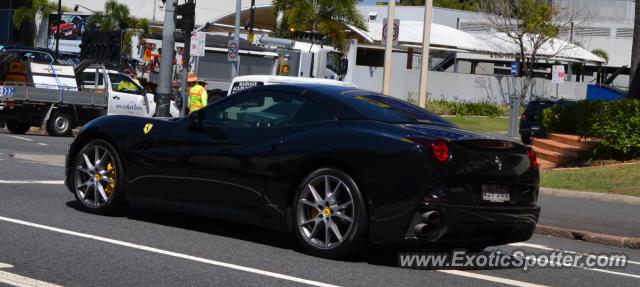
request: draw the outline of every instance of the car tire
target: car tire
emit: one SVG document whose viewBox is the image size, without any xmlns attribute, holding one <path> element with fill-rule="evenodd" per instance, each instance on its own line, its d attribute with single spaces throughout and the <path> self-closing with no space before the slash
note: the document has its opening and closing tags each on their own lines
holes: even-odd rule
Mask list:
<svg viewBox="0 0 640 287">
<path fill-rule="evenodd" d="M 49 119 L 47 123 L 46 129 L 49 134 L 55 136 L 66 136 L 70 135 L 73 128 L 73 122 L 70 114 L 66 111 L 54 111 Z"/>
<path fill-rule="evenodd" d="M 521 138 L 522 143 L 528 145 L 532 144 L 531 143 L 531 136 L 527 135 L 522 135 Z"/>
<path fill-rule="evenodd" d="M 100 139 L 96 139 L 88 142 L 76 155 L 71 168 L 70 175 L 71 186 L 76 199 L 80 204 L 82 209 L 91 213 L 106 215 L 115 213 L 121 210 L 124 206 L 124 193 L 126 182 L 122 162 L 116 150 L 111 144 L 104 140 Z"/>
<path fill-rule="evenodd" d="M 342 171 L 334 168 L 322 168 L 311 173 L 303 179 L 297 189 L 293 209 L 292 220 L 294 233 L 307 252 L 315 256 L 330 258 L 343 258 L 357 255 L 366 245 L 366 234 L 368 230 L 367 212 L 365 201 L 356 183 L 349 175 Z M 325 188 L 329 182 L 329 189 Z"/>
<path fill-rule="evenodd" d="M 31 125 L 27 123 L 19 123 L 12 121 L 7 121 L 6 123 L 6 127 L 8 131 L 14 134 L 24 134 L 30 130 L 31 126 Z"/>
</svg>

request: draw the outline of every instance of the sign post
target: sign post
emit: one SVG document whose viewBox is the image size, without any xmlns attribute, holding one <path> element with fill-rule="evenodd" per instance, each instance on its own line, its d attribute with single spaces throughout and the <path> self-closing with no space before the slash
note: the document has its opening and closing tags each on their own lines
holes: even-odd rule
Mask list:
<svg viewBox="0 0 640 287">
<path fill-rule="evenodd" d="M 393 40 L 393 46 L 398 46 L 398 42 L 400 30 L 400 20 L 398 19 L 394 19 L 393 33 L 393 37 L 392 42 Z M 382 41 L 386 43 L 387 37 L 386 33 L 387 31 L 387 26 L 388 20 L 386 17 L 383 21 L 382 37 Z"/>
<path fill-rule="evenodd" d="M 553 65 L 552 68 L 552 82 L 556 84 L 556 98 L 559 98 L 559 84 L 564 82 L 566 74 L 565 73 L 564 65 Z"/>
<path fill-rule="evenodd" d="M 238 62 L 239 60 L 239 43 L 236 41 L 232 39 L 233 40 L 229 40 L 228 45 L 228 61 L 231 62 Z"/>
<path fill-rule="evenodd" d="M 206 38 L 206 33 L 204 32 L 192 32 L 191 36 L 190 55 L 196 57 L 201 57 L 205 56 Z"/>
</svg>

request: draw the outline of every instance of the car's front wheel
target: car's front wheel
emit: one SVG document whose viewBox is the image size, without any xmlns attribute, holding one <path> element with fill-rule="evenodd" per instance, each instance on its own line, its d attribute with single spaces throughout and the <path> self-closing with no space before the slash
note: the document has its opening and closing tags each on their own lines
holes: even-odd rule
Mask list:
<svg viewBox="0 0 640 287">
<path fill-rule="evenodd" d="M 124 173 L 121 160 L 113 146 L 106 141 L 100 139 L 96 139 L 87 143 L 76 156 L 72 172 L 74 188 L 74 193 L 77 201 L 81 203 L 83 208 L 90 212 L 98 214 L 111 214 L 122 208 L 124 201 L 123 191 L 125 182 L 124 177 Z"/>
<path fill-rule="evenodd" d="M 363 248 L 366 243 L 367 221 L 365 201 L 354 180 L 347 174 L 337 169 L 331 168 L 324 168 L 315 171 L 308 175 L 298 187 L 294 207 L 294 231 L 297 237 L 307 251 L 314 255 L 332 258 L 340 258 L 354 255 Z"/>
</svg>

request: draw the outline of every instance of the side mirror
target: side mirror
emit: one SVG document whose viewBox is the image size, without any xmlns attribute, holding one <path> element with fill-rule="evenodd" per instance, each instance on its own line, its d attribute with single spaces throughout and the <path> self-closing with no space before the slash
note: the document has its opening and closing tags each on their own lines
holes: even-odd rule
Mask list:
<svg viewBox="0 0 640 287">
<path fill-rule="evenodd" d="M 347 74 L 348 68 L 348 59 L 344 58 L 342 58 L 340 64 L 340 68 L 341 76 L 345 76 Z"/>
<path fill-rule="evenodd" d="M 204 115 L 202 110 L 199 110 L 192 113 L 187 116 L 187 130 L 196 131 L 201 130 L 202 127 L 204 122 Z"/>
</svg>

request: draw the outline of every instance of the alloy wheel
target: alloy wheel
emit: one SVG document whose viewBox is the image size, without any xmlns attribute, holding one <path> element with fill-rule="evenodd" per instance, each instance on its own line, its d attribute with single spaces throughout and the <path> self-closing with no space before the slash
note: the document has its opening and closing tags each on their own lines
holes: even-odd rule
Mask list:
<svg viewBox="0 0 640 287">
<path fill-rule="evenodd" d="M 101 146 L 95 145 L 83 150 L 76 163 L 75 182 L 75 189 L 78 197 L 83 204 L 90 208 L 99 208 L 107 204 L 112 196 L 116 188 L 116 179 L 117 173 L 113 155 L 108 150 Z"/>
<path fill-rule="evenodd" d="M 326 175 L 321 175 L 310 180 L 303 190 L 298 202 L 298 207 L 297 224 L 304 240 L 317 248 L 324 249 L 331 249 L 336 247 L 342 243 L 350 233 L 353 225 L 354 217 L 354 204 L 352 192 L 346 184 L 340 179 L 334 176 Z"/>
</svg>

